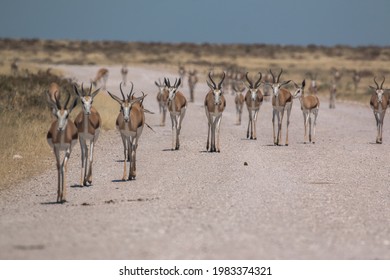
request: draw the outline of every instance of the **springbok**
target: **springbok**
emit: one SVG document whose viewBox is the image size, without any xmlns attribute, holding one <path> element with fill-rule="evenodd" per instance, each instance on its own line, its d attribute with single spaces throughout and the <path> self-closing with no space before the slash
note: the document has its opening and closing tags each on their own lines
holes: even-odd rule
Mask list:
<svg viewBox="0 0 390 280">
<path fill-rule="evenodd" d="M 172 124 L 172 150 L 179 150 L 180 142 L 179 138 L 181 129 L 181 125 L 184 118 L 187 106 L 187 101 L 183 94 L 178 89 L 181 83 L 181 78 L 175 80 L 175 84 L 171 86 L 169 79 L 164 78 L 164 82 L 167 88 L 168 92 L 168 101 L 167 106 L 170 113 L 171 120 Z"/>
<path fill-rule="evenodd" d="M 271 70 L 269 70 L 272 77 L 273 83 L 268 85 L 272 87 L 272 97 L 273 115 L 272 119 L 273 127 L 273 136 L 275 145 L 281 145 L 282 130 L 282 126 L 283 118 L 285 110 L 287 110 L 287 119 L 286 134 L 286 138 L 285 145 L 288 146 L 288 133 L 289 121 L 293 102 L 293 98 L 290 92 L 286 89 L 281 87 L 288 84 L 291 80 L 280 82 L 280 77 L 283 71 L 282 68 L 276 80 L 275 77 Z M 275 134 L 275 115 L 278 119 L 277 130 L 277 134 Z"/>
<path fill-rule="evenodd" d="M 16 76 L 18 72 L 19 67 L 18 66 L 17 60 L 15 59 L 11 64 L 11 72 L 13 76 Z"/>
<path fill-rule="evenodd" d="M 334 84 L 335 82 L 337 86 L 338 85 L 341 79 L 342 75 L 338 69 L 334 68 L 331 69 L 334 82 Z"/>
<path fill-rule="evenodd" d="M 389 104 L 389 99 L 388 95 L 385 94 L 386 89 L 383 89 L 383 85 L 385 81 L 385 77 L 383 75 L 383 80 L 380 86 L 378 84 L 376 80 L 376 77 L 374 77 L 374 81 L 376 85 L 376 88 L 372 86 L 368 86 L 375 91 L 372 95 L 370 101 L 370 106 L 373 111 L 376 120 L 377 128 L 377 134 L 376 143 L 380 144 L 382 143 L 383 121 L 385 116 L 386 110 Z"/>
<path fill-rule="evenodd" d="M 194 71 L 189 71 L 188 82 L 190 94 L 190 102 L 194 102 L 194 92 L 195 86 L 198 81 L 197 72 L 196 70 L 192 70 Z"/>
<path fill-rule="evenodd" d="M 260 89 L 262 75 L 259 71 L 259 79 L 254 83 L 250 80 L 248 76 L 248 71 L 245 76 L 248 83 L 248 90 L 245 96 L 245 101 L 248 111 L 249 115 L 249 119 L 247 131 L 247 138 L 257 140 L 256 133 L 256 126 L 257 116 L 261 106 L 263 102 L 263 95 Z"/>
<path fill-rule="evenodd" d="M 108 78 L 109 72 L 107 68 L 100 68 L 97 73 L 95 77 L 91 82 L 95 88 L 98 84 L 98 83 L 102 83 L 102 88 L 105 89 L 106 89 L 106 85 Z"/>
<path fill-rule="evenodd" d="M 245 91 L 245 87 L 237 88 L 236 84 L 234 83 L 232 86 L 235 93 L 235 100 L 236 112 L 237 120 L 236 125 L 241 125 L 242 114 L 245 97 L 244 98 L 243 92 Z"/>
<path fill-rule="evenodd" d="M 122 81 L 123 85 L 126 86 L 127 80 L 127 78 L 128 70 L 126 65 L 123 65 L 121 69 Z"/>
<path fill-rule="evenodd" d="M 47 142 L 53 150 L 56 158 L 58 177 L 57 203 L 62 203 L 66 201 L 66 179 L 67 165 L 72 149 L 77 142 L 78 132 L 74 123 L 68 120 L 70 114 L 77 104 L 78 98 L 75 99 L 70 108 L 67 108 L 71 96 L 69 92 L 64 106 L 61 106 L 59 99 L 54 95 L 54 102 L 48 92 L 46 92 L 48 101 L 55 111 L 56 120 L 53 121 L 47 134 Z M 60 151 L 65 151 L 64 159 L 61 164 Z"/>
<path fill-rule="evenodd" d="M 155 81 L 155 85 L 157 86 L 159 90 L 157 94 L 157 101 L 159 105 L 159 111 L 161 115 L 161 119 L 160 126 L 165 126 L 166 114 L 167 109 L 167 105 L 169 93 L 167 89 L 166 85 L 159 80 L 159 82 Z"/>
<path fill-rule="evenodd" d="M 211 72 L 209 72 L 208 76 L 211 81 L 207 80 L 207 84 L 211 90 L 207 94 L 204 102 L 205 110 L 208 121 L 208 135 L 207 139 L 206 150 L 210 152 L 220 152 L 220 125 L 222 117 L 222 114 L 226 106 L 226 102 L 222 89 L 222 84 L 225 78 L 225 71 L 223 74 L 221 81 L 216 85 L 211 76 Z M 216 132 L 217 134 L 217 147 L 215 144 Z M 210 139 L 210 133 L 211 135 L 211 142 Z"/>
<path fill-rule="evenodd" d="M 308 74 L 311 80 L 310 84 L 309 91 L 311 94 L 317 94 L 317 73 L 312 74 L 310 71 Z"/>
<path fill-rule="evenodd" d="M 358 71 L 354 70 L 353 77 L 352 77 L 354 85 L 354 92 L 356 95 L 358 87 L 358 86 L 360 82 L 361 78 L 360 73 Z"/>
<path fill-rule="evenodd" d="M 179 76 L 182 81 L 184 81 L 184 79 L 186 72 L 185 67 L 183 65 L 179 65 L 179 71 L 178 69 Z M 183 84 L 182 82 L 181 87 L 183 87 L 184 83 Z"/>
<path fill-rule="evenodd" d="M 95 90 L 92 94 L 92 83 L 88 93 L 84 92 L 83 84 L 81 87 L 81 92 L 78 90 L 77 85 L 74 85 L 74 90 L 78 97 L 81 101 L 82 105 L 82 110 L 77 116 L 74 122 L 78 130 L 80 146 L 81 148 L 81 171 L 80 186 L 87 186 L 87 183 L 92 184 L 92 169 L 94 150 L 94 146 L 98 139 L 102 122 L 100 115 L 96 109 L 92 106 L 94 98 L 100 91 L 100 89 Z M 88 146 L 87 141 L 89 140 L 90 151 L 88 155 Z"/>
<path fill-rule="evenodd" d="M 143 106 L 142 104 L 143 100 L 146 96 L 144 93 L 142 97 L 134 98 L 132 91 L 133 91 L 133 83 L 132 85 L 130 93 L 125 97 L 120 83 L 120 88 L 122 99 L 108 92 L 111 97 L 120 104 L 121 108 L 120 112 L 116 120 L 116 127 L 120 132 L 123 143 L 124 153 L 124 168 L 122 180 L 134 180 L 136 176 L 136 152 L 138 145 L 138 140 L 142 133 L 145 122 L 145 118 Z M 129 174 L 127 177 L 127 172 L 126 163 L 129 159 Z"/>
<path fill-rule="evenodd" d="M 329 107 L 330 109 L 334 109 L 335 107 L 336 98 L 337 90 L 337 86 L 335 82 L 333 82 L 330 88 L 330 94 Z"/>
<path fill-rule="evenodd" d="M 264 95 L 263 93 L 264 98 L 265 99 L 263 100 L 268 102 L 270 99 L 271 94 L 272 96 L 272 87 L 269 85 L 273 82 L 272 75 L 269 73 L 267 73 L 264 78 L 263 89 Z"/>
<path fill-rule="evenodd" d="M 309 132 L 308 139 L 309 143 L 315 143 L 316 129 L 316 120 L 317 120 L 320 103 L 319 99 L 316 95 L 312 94 L 312 95 L 305 96 L 304 90 L 305 84 L 305 80 L 303 80 L 301 86 L 297 85 L 294 81 L 294 83 L 296 90 L 294 94 L 294 98 L 299 98 L 301 105 L 301 109 L 303 114 L 304 126 L 304 143 L 306 143 L 307 137 L 307 127 L 309 124 Z M 314 119 L 312 123 L 312 115 Z M 312 133 L 313 130 L 313 135 Z"/>
</svg>

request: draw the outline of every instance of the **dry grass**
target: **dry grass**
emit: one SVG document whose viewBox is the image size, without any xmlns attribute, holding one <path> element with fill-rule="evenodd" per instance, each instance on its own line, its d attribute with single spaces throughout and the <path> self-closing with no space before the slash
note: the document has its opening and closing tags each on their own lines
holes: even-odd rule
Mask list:
<svg viewBox="0 0 390 280">
<path fill-rule="evenodd" d="M 0 177 L 2 178 L 0 182 L 0 188 L 10 185 L 18 180 L 23 179 L 47 167 L 49 160 L 50 152 L 45 136 L 50 123 L 51 117 L 44 93 L 48 86 L 52 82 L 56 82 L 61 85 L 65 85 L 69 82 L 47 72 L 42 72 L 38 74 L 30 74 L 27 76 L 12 76 L 0 75 L 0 122 L 1 126 L 0 145 Z"/>
<path fill-rule="evenodd" d="M 46 135 L 51 122 L 53 120 L 44 93 L 51 82 L 57 82 L 63 88 L 70 88 L 72 82 L 46 72 L 41 72 L 38 74 L 30 74 L 27 76 L 14 76 L 0 75 L 0 125 L 1 129 L 0 140 L 0 189 L 6 188 L 19 181 L 39 173 L 53 165 L 54 157 L 46 140 Z M 96 98 L 94 104 L 101 114 L 103 121 L 103 129 L 114 129 L 116 115 L 114 114 L 118 109 L 108 96 L 100 94 Z M 82 108 L 76 108 L 72 113 L 71 120 L 73 120 L 75 116 Z M 61 99 L 65 99 L 64 94 Z"/>
</svg>

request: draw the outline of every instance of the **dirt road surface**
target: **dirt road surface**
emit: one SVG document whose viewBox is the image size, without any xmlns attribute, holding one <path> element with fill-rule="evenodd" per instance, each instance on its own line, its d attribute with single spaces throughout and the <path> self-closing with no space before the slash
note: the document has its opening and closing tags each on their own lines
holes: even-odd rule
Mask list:
<svg viewBox="0 0 390 280">
<path fill-rule="evenodd" d="M 226 95 L 227 105 L 221 124 L 221 153 L 206 153 L 207 123 L 202 105 L 207 88 L 204 78 L 196 89 L 195 103 L 189 103 L 182 130 L 180 151 L 171 151 L 171 130 L 169 116 L 165 127 L 158 126 L 160 119 L 155 95 L 157 91 L 154 80 L 165 75 L 175 77 L 157 69 L 129 67 L 129 80 L 134 81 L 136 93 L 142 91 L 148 94 L 144 106 L 157 114 L 145 116 L 155 132 L 145 128 L 140 140 L 137 155 L 137 177 L 135 181 L 122 182 L 123 152 L 119 133 L 115 131 L 103 131 L 96 146 L 93 186 L 81 188 L 77 186 L 80 174 L 80 146 L 76 146 L 71 156 L 68 173 L 68 203 L 55 204 L 57 179 L 54 155 L 52 167 L 41 175 L 7 189 L 0 194 L 0 259 L 390 259 L 390 132 L 390 120 L 386 116 L 383 145 L 375 144 L 376 128 L 373 114 L 368 106 L 338 103 L 335 110 L 329 110 L 327 100 L 322 101 L 318 120 L 316 144 L 303 144 L 303 119 L 298 99 L 294 101 L 291 118 L 289 146 L 274 146 L 272 142 L 271 104 L 265 101 L 258 116 L 257 141 L 246 140 L 247 111 L 245 107 L 242 124 L 237 127 L 233 95 Z M 87 83 L 95 74 L 98 66 L 59 66 L 71 77 Z M 119 67 L 109 67 L 108 89 L 117 93 L 121 76 Z M 189 94 L 186 80 L 183 91 L 188 98 Z"/>
</svg>

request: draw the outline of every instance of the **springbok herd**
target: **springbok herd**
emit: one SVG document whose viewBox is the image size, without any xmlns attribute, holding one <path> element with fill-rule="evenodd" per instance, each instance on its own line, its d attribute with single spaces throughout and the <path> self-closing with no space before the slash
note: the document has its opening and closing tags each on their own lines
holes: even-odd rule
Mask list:
<svg viewBox="0 0 390 280">
<path fill-rule="evenodd" d="M 208 75 L 207 84 L 210 89 L 206 95 L 204 101 L 205 112 L 208 122 L 208 131 L 206 148 L 208 152 L 220 152 L 220 127 L 222 116 L 227 103 L 223 93 L 230 89 L 234 91 L 237 116 L 237 124 L 241 124 L 241 115 L 245 103 L 248 110 L 249 118 L 246 138 L 256 140 L 256 123 L 258 114 L 263 101 L 271 95 L 273 112 L 272 120 L 273 128 L 273 141 L 275 145 L 282 145 L 282 124 L 285 111 L 287 115 L 285 139 L 284 145 L 288 146 L 288 131 L 293 100 L 298 98 L 300 102 L 304 120 L 304 142 L 315 143 L 316 135 L 316 122 L 320 106 L 320 102 L 317 96 L 316 77 L 312 75 L 309 88 L 310 94 L 305 94 L 306 81 L 304 80 L 298 84 L 293 81 L 294 89 L 293 93 L 284 87 L 292 80 L 281 80 L 283 69 L 275 76 L 271 69 L 262 82 L 262 73 L 256 73 L 256 79 L 252 80 L 248 72 L 236 75 L 235 79 L 231 79 L 231 74 L 223 72 L 218 82 L 211 71 Z M 105 91 L 108 77 L 108 69 L 101 68 L 87 91 L 82 85 L 73 84 L 74 97 L 71 103 L 71 93 L 67 92 L 65 104 L 60 103 L 60 88 L 56 83 L 52 83 L 46 92 L 47 100 L 51 108 L 54 119 L 47 134 L 47 141 L 53 149 L 56 158 L 58 175 L 57 203 L 62 203 L 66 201 L 66 175 L 67 165 L 72 149 L 79 139 L 81 150 L 81 169 L 80 186 L 86 186 L 92 183 L 92 172 L 94 145 L 98 139 L 102 121 L 98 111 L 92 106 L 94 98 L 101 90 L 92 90 L 100 83 Z M 122 98 L 107 91 L 110 97 L 120 104 L 120 111 L 116 120 L 116 126 L 119 131 L 123 142 L 124 154 L 124 161 L 123 180 L 134 180 L 136 176 L 136 152 L 139 138 L 142 133 L 145 123 L 145 113 L 152 113 L 143 107 L 144 95 L 135 98 L 132 83 L 130 92 L 126 95 L 122 89 L 122 85 L 127 83 L 127 68 L 124 64 L 121 70 L 122 82 L 119 87 Z M 168 78 L 154 82 L 158 88 L 157 99 L 161 116 L 160 126 L 165 126 L 166 110 L 170 114 L 172 126 L 172 150 L 179 150 L 181 125 L 187 109 L 187 100 L 184 94 L 178 88 L 183 85 L 185 74 L 184 66 L 180 66 L 179 73 L 180 77 L 172 84 Z M 389 102 L 388 90 L 383 88 L 385 77 L 379 86 L 375 76 L 374 80 L 376 87 L 370 86 L 373 91 L 370 102 L 377 124 L 377 132 L 376 143 L 382 143 L 383 121 Z M 190 90 L 190 102 L 194 102 L 194 89 L 198 80 L 196 71 L 190 71 L 188 75 L 188 83 Z M 337 79 L 337 72 L 330 92 L 330 108 L 334 108 Z M 77 105 L 79 99 L 82 105 L 82 110 L 73 122 L 69 120 L 69 115 Z M 65 153 L 62 162 L 60 155 L 61 151 Z M 127 160 L 129 164 L 129 173 L 127 169 Z M 261 89 L 263 84 L 264 96 Z"/>
</svg>

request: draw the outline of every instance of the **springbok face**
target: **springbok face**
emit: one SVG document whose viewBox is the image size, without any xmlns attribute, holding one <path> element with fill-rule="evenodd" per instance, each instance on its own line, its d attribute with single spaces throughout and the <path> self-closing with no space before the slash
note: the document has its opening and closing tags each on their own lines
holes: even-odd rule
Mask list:
<svg viewBox="0 0 390 280">
<path fill-rule="evenodd" d="M 167 86 L 159 80 L 159 82 L 155 81 L 155 85 L 157 86 L 159 90 L 159 94 L 163 94 L 165 90 L 168 90 Z"/>
<path fill-rule="evenodd" d="M 302 84 L 300 85 L 302 86 L 300 86 L 294 82 L 295 88 L 296 88 L 294 94 L 293 93 L 294 98 L 298 98 L 302 96 L 304 94 L 305 80 L 303 80 Z"/>
<path fill-rule="evenodd" d="M 107 91 L 110 96 L 116 101 L 120 104 L 121 108 L 120 112 L 122 113 L 125 122 L 128 123 L 130 120 L 130 115 L 132 108 L 133 105 L 138 102 L 142 103 L 143 99 L 147 96 L 142 92 L 144 96 L 140 97 L 134 98 L 133 94 L 134 96 L 133 90 L 134 86 L 132 82 L 131 83 L 131 89 L 129 95 L 128 93 L 126 98 L 125 96 L 122 89 L 122 83 L 120 83 L 120 91 L 123 99 L 122 100 L 118 97 Z"/>
<path fill-rule="evenodd" d="M 58 127 L 58 131 L 64 131 L 66 127 L 68 122 L 68 118 L 73 109 L 76 107 L 78 99 L 76 98 L 73 103 L 71 107 L 67 109 L 68 104 L 70 100 L 70 94 L 68 91 L 68 96 L 64 106 L 61 106 L 60 102 L 57 97 L 58 96 L 54 96 L 55 100 L 49 100 L 50 95 L 47 92 L 47 96 L 50 104 L 52 105 L 53 109 L 54 116 L 57 118 Z"/>
<path fill-rule="evenodd" d="M 285 85 L 289 83 L 291 80 L 286 81 L 284 82 L 280 82 L 280 77 L 283 71 L 283 69 L 282 68 L 277 78 L 276 80 L 275 77 L 271 70 L 270 71 L 271 76 L 272 74 L 273 83 L 267 85 L 271 86 L 273 93 L 274 96 L 277 97 L 279 96 L 280 88 Z"/>
<path fill-rule="evenodd" d="M 382 89 L 377 89 L 376 92 L 378 98 L 378 102 L 382 103 L 384 90 Z"/>
<path fill-rule="evenodd" d="M 220 105 L 221 103 L 222 89 L 213 89 L 213 91 L 214 101 L 215 105 Z"/>
<path fill-rule="evenodd" d="M 214 104 L 216 105 L 220 105 L 221 103 L 221 97 L 223 94 L 222 88 L 222 84 L 225 78 L 225 72 L 223 72 L 223 76 L 220 82 L 216 85 L 211 76 L 211 71 L 209 74 L 209 78 L 211 82 L 211 84 L 207 79 L 207 83 L 210 88 L 212 91 L 214 99 Z"/>
<path fill-rule="evenodd" d="M 91 97 L 89 96 L 83 96 L 85 97 L 81 97 L 81 100 L 84 112 L 88 115 L 91 113 L 91 109 L 93 101 Z"/>
<path fill-rule="evenodd" d="M 169 93 L 169 95 L 168 100 L 171 101 L 175 98 L 177 90 L 181 83 L 181 77 L 177 82 L 177 78 L 175 81 L 175 84 L 171 86 L 170 83 L 169 79 L 165 78 L 164 81 L 164 82 Z"/>
<path fill-rule="evenodd" d="M 127 100 L 126 101 L 121 103 L 121 111 L 123 115 L 123 117 L 125 121 L 125 122 L 129 122 L 130 117 L 130 113 L 132 105 L 132 103 Z"/>
<path fill-rule="evenodd" d="M 248 71 L 246 74 L 246 79 L 249 85 L 248 87 L 247 85 L 249 92 L 250 90 L 251 95 L 251 99 L 254 101 L 256 100 L 257 96 L 261 83 L 262 74 L 259 72 L 260 75 L 258 80 L 254 83 L 250 80 L 248 76 Z"/>
<path fill-rule="evenodd" d="M 68 120 L 69 114 L 68 110 L 64 109 L 59 109 L 61 110 L 57 110 L 56 115 L 56 116 L 58 123 L 58 131 L 63 131 L 66 127 Z"/>
<path fill-rule="evenodd" d="M 93 84 L 92 82 L 88 93 L 86 93 L 84 92 L 83 83 L 81 86 L 81 91 L 80 93 L 76 85 L 74 85 L 74 90 L 80 99 L 82 103 L 84 113 L 88 115 L 92 114 L 91 113 L 91 110 L 94 97 L 100 92 L 100 89 L 98 89 L 92 93 L 92 88 Z"/>
<path fill-rule="evenodd" d="M 383 99 L 383 96 L 385 92 L 385 89 L 383 89 L 383 85 L 385 81 L 385 77 L 383 75 L 383 80 L 380 86 L 378 84 L 376 80 L 376 77 L 374 77 L 374 81 L 376 85 L 376 88 L 372 86 L 369 87 L 373 89 L 374 90 L 375 90 L 378 100 L 379 103 L 382 103 Z"/>
</svg>

